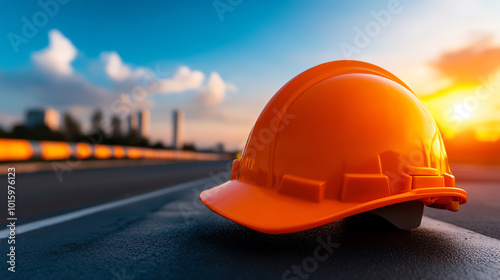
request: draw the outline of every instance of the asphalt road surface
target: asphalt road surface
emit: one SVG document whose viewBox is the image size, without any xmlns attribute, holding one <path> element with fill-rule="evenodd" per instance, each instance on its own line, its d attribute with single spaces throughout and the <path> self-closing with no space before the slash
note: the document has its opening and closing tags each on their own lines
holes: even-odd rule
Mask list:
<svg viewBox="0 0 500 280">
<path fill-rule="evenodd" d="M 6 239 L 0 239 L 0 252 L 3 264 L 0 279 L 251 279 L 500 279 L 500 167 L 453 166 L 458 184 L 469 192 L 469 202 L 456 213 L 426 207 L 422 224 L 419 228 L 409 231 L 398 231 L 383 220 L 368 216 L 358 216 L 299 233 L 280 235 L 268 235 L 253 231 L 216 215 L 202 205 L 198 198 L 200 192 L 225 180 L 229 174 L 230 166 L 227 162 L 193 162 L 117 168 L 76 170 L 65 175 L 61 183 L 52 171 L 18 175 L 17 181 L 17 207 L 18 226 L 16 241 L 16 273 L 8 272 L 5 255 L 9 253 Z M 0 208 L 6 209 L 6 194 L 1 194 Z M 6 176 L 0 176 L 0 181 L 7 181 Z M 3 210 L 1 220 L 7 220 Z"/>
</svg>

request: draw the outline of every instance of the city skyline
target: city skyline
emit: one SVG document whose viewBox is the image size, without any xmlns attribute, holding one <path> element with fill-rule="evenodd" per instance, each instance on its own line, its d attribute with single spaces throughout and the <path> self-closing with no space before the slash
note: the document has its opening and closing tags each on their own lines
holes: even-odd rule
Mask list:
<svg viewBox="0 0 500 280">
<path fill-rule="evenodd" d="M 99 127 L 92 127 L 82 132 L 80 123 L 72 118 L 71 113 L 65 113 L 61 122 L 61 117 L 58 111 L 47 107 L 41 107 L 39 108 L 30 108 L 26 110 L 25 117 L 23 121 L 16 124 L 13 131 L 17 128 L 35 130 L 43 126 L 47 127 L 50 131 L 64 133 L 70 131 L 77 134 L 81 133 L 83 138 L 88 137 L 84 140 L 76 140 L 68 142 L 88 141 L 90 136 L 97 129 L 101 130 L 110 137 L 137 137 L 140 139 L 145 139 L 149 142 L 149 146 L 165 147 L 180 150 L 186 148 L 186 144 L 188 149 L 197 147 L 196 143 L 189 143 L 184 143 L 183 138 L 184 124 L 183 126 L 184 115 L 183 111 L 177 109 L 172 111 L 172 121 L 171 125 L 172 131 L 169 139 L 162 139 L 153 144 L 149 139 L 150 129 L 150 113 L 147 109 L 133 112 L 122 119 L 118 118 L 119 122 L 113 124 L 118 115 L 113 116 L 109 119 L 103 118 L 102 112 L 98 110 L 94 111 L 91 122 Z M 219 152 L 224 152 L 224 145 L 218 141 L 211 146 L 205 147 L 198 147 L 199 150 L 204 151 L 215 150 Z M 94 123 L 96 117 L 99 123 Z M 45 136 L 39 136 L 41 140 Z"/>
</svg>

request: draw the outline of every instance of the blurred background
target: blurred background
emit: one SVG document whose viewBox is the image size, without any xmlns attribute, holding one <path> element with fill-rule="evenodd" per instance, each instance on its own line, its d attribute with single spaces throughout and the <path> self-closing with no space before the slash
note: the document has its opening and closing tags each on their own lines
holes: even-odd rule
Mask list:
<svg viewBox="0 0 500 280">
<path fill-rule="evenodd" d="M 443 134 L 451 163 L 500 164 L 500 37 L 498 12 L 500 4 L 493 1 L 320 1 L 246 1 L 242 0 L 188 1 L 48 1 L 35 2 L 4 2 L 0 10 L 2 39 L 0 45 L 0 138 L 78 142 L 92 139 L 91 144 L 122 145 L 219 153 L 240 151 L 256 118 L 267 102 L 279 88 L 296 75 L 309 68 L 328 61 L 346 59 L 367 61 L 389 70 L 410 86 L 434 116 Z"/>
</svg>

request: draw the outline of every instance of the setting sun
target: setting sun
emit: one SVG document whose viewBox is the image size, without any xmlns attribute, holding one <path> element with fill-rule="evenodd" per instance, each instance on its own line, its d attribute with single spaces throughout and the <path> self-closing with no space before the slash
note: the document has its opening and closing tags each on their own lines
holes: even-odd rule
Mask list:
<svg viewBox="0 0 500 280">
<path fill-rule="evenodd" d="M 477 85 L 470 84 L 468 85 L 455 86 L 441 91 L 435 94 L 421 98 L 422 101 L 434 117 L 445 137 L 451 139 L 461 133 L 469 131 L 473 132 L 476 139 L 480 141 L 497 141 L 500 137 L 500 127 L 496 126 L 492 119 L 498 109 L 498 98 L 495 93 L 491 84 L 485 85 L 481 84 Z"/>
</svg>

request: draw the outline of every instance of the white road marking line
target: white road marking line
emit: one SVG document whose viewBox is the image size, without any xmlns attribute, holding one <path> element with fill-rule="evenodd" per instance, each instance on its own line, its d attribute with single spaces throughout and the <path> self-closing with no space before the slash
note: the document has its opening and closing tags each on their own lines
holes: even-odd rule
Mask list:
<svg viewBox="0 0 500 280">
<path fill-rule="evenodd" d="M 110 209 L 146 200 L 162 195 L 197 186 L 208 182 L 210 178 L 205 178 L 188 182 L 168 187 L 140 195 L 132 197 L 87 208 L 45 219 L 22 225 L 16 226 L 16 236 L 28 232 L 73 220 Z M 0 240 L 8 237 L 10 233 L 9 229 L 0 230 Z"/>
</svg>

